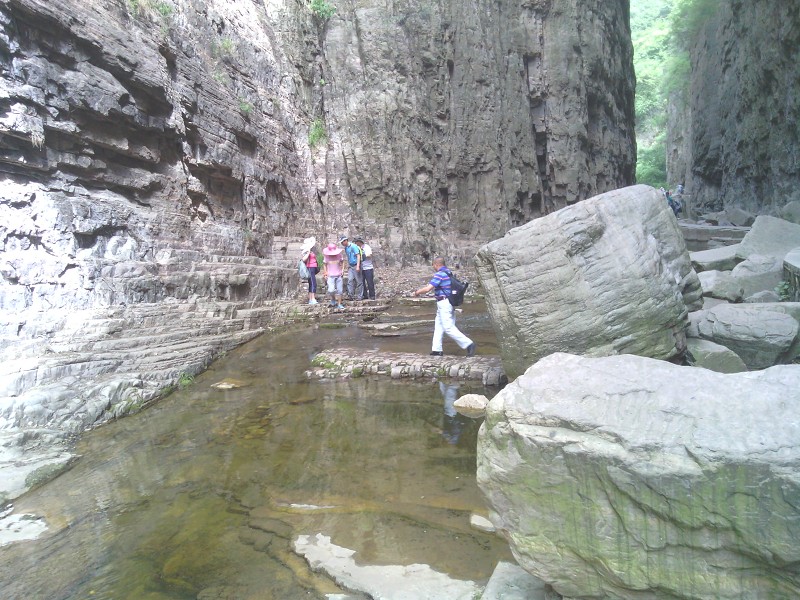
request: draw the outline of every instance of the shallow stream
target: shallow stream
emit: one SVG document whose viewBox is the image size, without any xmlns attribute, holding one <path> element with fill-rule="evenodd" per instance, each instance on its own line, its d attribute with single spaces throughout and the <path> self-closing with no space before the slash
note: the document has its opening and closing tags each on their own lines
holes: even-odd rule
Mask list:
<svg viewBox="0 0 800 600">
<path fill-rule="evenodd" d="M 454 391 L 434 381 L 416 382 L 363 378 L 335 381 L 308 381 L 304 374 L 316 352 L 339 347 L 429 352 L 432 323 L 397 337 L 375 338 L 341 316 L 343 328 L 308 327 L 263 336 L 229 353 L 187 386 L 144 411 L 85 434 L 77 449 L 81 457 L 70 471 L 15 501 L 15 512 L 45 516 L 49 529 L 38 539 L 0 547 L 0 597 L 4 599 L 273 599 L 318 598 L 342 591 L 326 576 L 312 572 L 303 558 L 292 553 L 291 544 L 298 535 L 322 532 L 335 544 L 355 550 L 358 564 L 425 564 L 456 579 L 487 580 L 499 559 L 511 559 L 505 542 L 469 528 L 470 514 L 487 514 L 475 481 L 476 437 L 480 422 L 445 411 L 445 395 Z M 483 305 L 466 305 L 458 325 L 477 342 L 479 355 L 497 353 L 496 342 Z M 433 306 L 403 308 L 380 319 L 432 319 Z M 210 386 L 224 379 L 240 380 L 242 388 L 221 391 Z M 472 391 L 492 396 L 498 390 L 462 385 L 457 395 Z M 446 342 L 445 353 L 462 353 L 452 342 Z"/>
</svg>

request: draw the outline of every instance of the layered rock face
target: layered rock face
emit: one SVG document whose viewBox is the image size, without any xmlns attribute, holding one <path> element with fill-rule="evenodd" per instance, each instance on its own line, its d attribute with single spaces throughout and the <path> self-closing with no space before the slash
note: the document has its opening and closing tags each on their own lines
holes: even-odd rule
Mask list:
<svg viewBox="0 0 800 600">
<path fill-rule="evenodd" d="M 771 0 L 726 0 L 712 3 L 717 12 L 704 26 L 694 47 L 690 49 L 692 69 L 687 98 L 674 96 L 668 128 L 667 168 L 669 181 L 675 184 L 683 182 L 690 197 L 692 210 L 718 210 L 737 205 L 757 214 L 778 214 L 782 206 L 799 198 L 800 172 L 797 156 L 800 151 L 800 99 L 797 82 L 800 77 L 800 6 L 795 2 L 775 2 Z"/>
<path fill-rule="evenodd" d="M 800 535 L 797 507 L 800 500 L 797 390 L 800 383 L 800 366 L 780 366 L 757 372 L 726 375 L 635 356 L 590 358 L 555 353 L 538 362 L 490 401 L 478 441 L 478 481 L 494 512 L 492 522 L 505 534 L 520 565 L 550 584 L 566 598 L 691 598 L 695 599 L 790 598 L 800 597 Z"/>
<path fill-rule="evenodd" d="M 499 237 L 512 227 L 572 203 L 633 182 L 633 84 L 627 2 L 594 0 L 576 2 L 464 2 L 452 0 L 438 3 L 408 1 L 384 6 L 374 3 L 341 4 L 324 29 L 318 77 L 325 81 L 320 99 L 332 138 L 326 161 L 327 193 L 343 199 L 362 216 L 381 225 L 404 256 L 470 256 L 480 242 Z"/>
<path fill-rule="evenodd" d="M 685 330 L 688 309 L 699 308 L 702 291 L 673 214 L 658 192 L 649 186 L 634 186 L 604 194 L 531 222 L 482 247 L 475 259 L 494 327 L 500 340 L 504 367 L 510 378 L 518 375 L 538 360 L 554 352 L 568 352 L 593 356 L 627 353 L 666 359 L 679 355 L 686 349 Z"/>
<path fill-rule="evenodd" d="M 287 314 L 269 303 L 296 295 L 299 283 L 292 269 L 301 238 L 313 233 L 322 242 L 340 231 L 366 233 L 376 253 L 376 263 L 427 258 L 431 253 L 470 257 L 477 245 L 532 217 L 631 181 L 634 161 L 632 64 L 626 1 L 480 3 L 338 3 L 331 18 L 314 13 L 307 2 L 239 0 L 0 0 L 0 216 L 0 395 L 0 428 L 29 427 L 42 431 L 74 432 L 142 405 L 184 374 L 197 372 L 219 352 L 261 332 L 275 315 L 284 323 Z"/>
</svg>

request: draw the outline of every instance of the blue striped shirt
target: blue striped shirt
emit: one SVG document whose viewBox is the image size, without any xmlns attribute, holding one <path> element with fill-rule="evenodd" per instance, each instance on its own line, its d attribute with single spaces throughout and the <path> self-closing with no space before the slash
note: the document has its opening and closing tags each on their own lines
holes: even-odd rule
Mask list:
<svg viewBox="0 0 800 600">
<path fill-rule="evenodd" d="M 441 300 L 449 297 L 451 293 L 451 282 L 449 270 L 445 266 L 441 266 L 437 271 L 429 282 L 429 284 L 433 286 L 436 299 Z"/>
</svg>

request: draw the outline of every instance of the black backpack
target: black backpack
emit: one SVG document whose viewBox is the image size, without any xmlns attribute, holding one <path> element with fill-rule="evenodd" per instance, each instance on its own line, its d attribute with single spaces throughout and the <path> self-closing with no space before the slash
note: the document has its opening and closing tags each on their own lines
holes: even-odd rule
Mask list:
<svg viewBox="0 0 800 600">
<path fill-rule="evenodd" d="M 451 286 L 451 293 L 449 297 L 449 302 L 454 306 L 459 306 L 463 303 L 465 292 L 470 282 L 463 281 L 457 278 L 455 274 L 448 270 Z"/>
</svg>

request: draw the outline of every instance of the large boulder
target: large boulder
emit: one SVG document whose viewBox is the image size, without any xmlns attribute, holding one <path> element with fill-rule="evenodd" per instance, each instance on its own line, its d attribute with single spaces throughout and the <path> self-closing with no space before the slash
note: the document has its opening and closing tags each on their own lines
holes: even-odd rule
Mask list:
<svg viewBox="0 0 800 600">
<path fill-rule="evenodd" d="M 743 290 L 743 297 L 748 298 L 760 292 L 774 290 L 783 279 L 783 266 L 784 260 L 783 256 L 763 256 L 754 254 L 734 267 L 730 274 L 734 279 L 740 283 Z"/>
<path fill-rule="evenodd" d="M 757 372 L 725 374 L 634 356 L 588 358 L 558 353 L 542 359 L 490 401 L 478 441 L 478 482 L 490 505 L 492 522 L 508 540 L 519 564 L 567 598 L 664 598 L 723 599 L 800 597 L 800 401 L 800 366 L 788 365 Z"/>
<path fill-rule="evenodd" d="M 726 271 L 701 271 L 698 275 L 703 291 L 703 295 L 731 302 L 740 302 L 743 297 L 743 287 L 739 281 L 733 278 L 730 272 Z"/>
<path fill-rule="evenodd" d="M 693 252 L 690 252 L 690 257 L 694 268 L 698 272 L 713 270 L 728 271 L 732 270 L 736 265 L 736 252 L 738 248 L 737 244 Z"/>
<path fill-rule="evenodd" d="M 556 351 L 595 356 L 630 353 L 657 358 L 669 358 L 684 353 L 687 307 L 700 307 L 702 292 L 676 221 L 660 193 L 648 186 L 638 185 L 603 194 L 561 210 L 517 228 L 480 249 L 475 259 L 479 277 L 485 289 L 490 315 L 501 345 L 503 365 L 510 378 L 518 375 L 537 360 Z"/>
<path fill-rule="evenodd" d="M 691 359 L 691 364 L 696 367 L 700 367 L 722 373 L 734 373 L 748 371 L 747 367 L 740 357 L 734 352 L 728 348 L 710 341 L 698 338 L 687 338 L 687 354 Z"/>
<path fill-rule="evenodd" d="M 769 255 L 783 258 L 789 252 L 800 245 L 800 225 L 775 217 L 763 215 L 757 217 L 752 227 L 737 248 L 737 258 L 745 259 L 753 255 Z"/>
<path fill-rule="evenodd" d="M 799 324 L 796 307 L 799 303 L 765 303 L 759 304 L 720 305 L 690 314 L 690 325 L 687 330 L 687 336 L 708 340 L 724 346 L 736 353 L 750 369 L 762 369 L 784 362 L 790 362 L 797 354 Z"/>
</svg>

